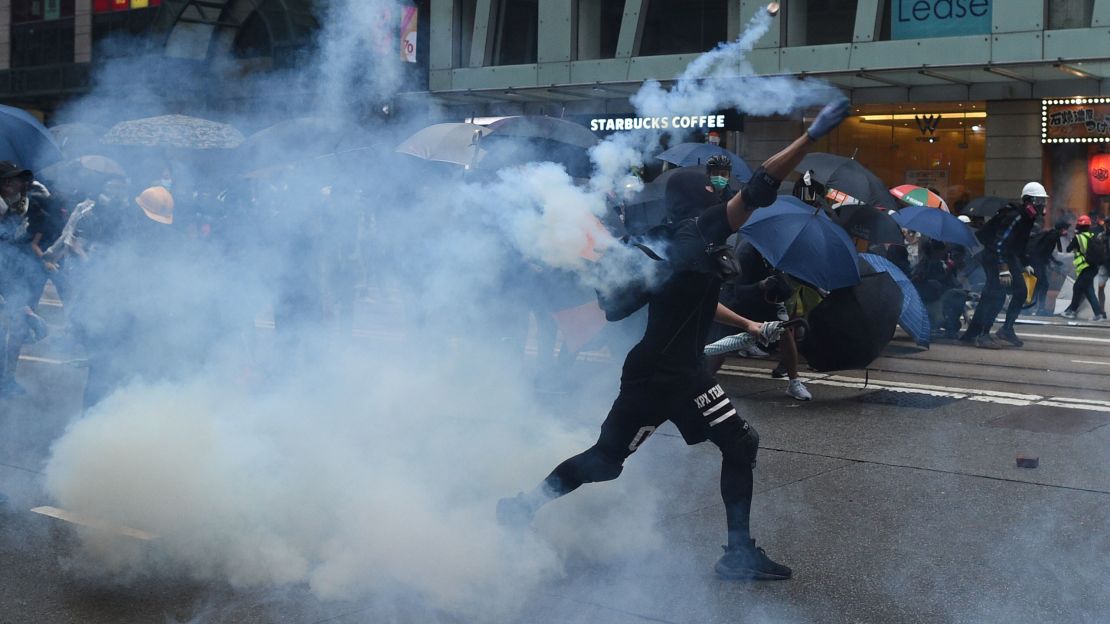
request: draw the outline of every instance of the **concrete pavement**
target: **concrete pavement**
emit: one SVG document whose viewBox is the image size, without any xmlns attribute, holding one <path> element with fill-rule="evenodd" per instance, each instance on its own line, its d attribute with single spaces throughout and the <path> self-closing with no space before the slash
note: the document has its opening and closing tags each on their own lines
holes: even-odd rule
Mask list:
<svg viewBox="0 0 1110 624">
<path fill-rule="evenodd" d="M 784 395 L 785 382 L 767 377 L 772 361 L 733 360 L 720 378 L 741 411 L 761 433 L 753 532 L 770 555 L 796 569 L 793 581 L 740 584 L 716 580 L 711 568 L 723 542 L 723 514 L 717 492 L 719 456 L 710 444 L 688 448 L 674 430 L 666 426 L 628 461 L 622 480 L 653 488 L 662 495 L 656 527 L 663 547 L 631 550 L 604 563 L 569 558 L 564 577 L 528 596 L 514 622 L 1107 622 L 1110 614 L 1110 389 L 1097 361 L 1110 363 L 1110 327 L 1021 326 L 1018 333 L 1029 334 L 1026 350 L 985 351 L 947 343 L 922 352 L 899 338 L 868 374 L 810 375 L 816 402 L 799 404 Z M 74 356 L 50 341 L 30 352 L 19 373 L 35 404 L 35 419 L 12 419 L 13 403 L 0 403 L 0 489 L 12 498 L 0 511 L 0 623 L 111 622 L 474 622 L 431 610 L 418 599 L 342 603 L 320 602 L 303 586 L 245 593 L 173 578 L 148 579 L 129 587 L 70 575 L 74 544 L 64 526 L 26 511 L 43 501 L 39 481 L 49 446 L 77 411 L 84 372 L 63 362 Z M 585 410 L 581 398 L 571 394 L 554 401 L 566 420 L 595 427 L 605 414 Z M 612 362 L 601 352 L 576 366 L 581 380 L 612 374 Z M 541 512 L 543 523 L 566 522 L 565 510 L 555 503 Z M 1016 468 L 1018 453 L 1040 457 L 1038 469 Z M 520 475 L 523 488 L 543 475 Z"/>
</svg>

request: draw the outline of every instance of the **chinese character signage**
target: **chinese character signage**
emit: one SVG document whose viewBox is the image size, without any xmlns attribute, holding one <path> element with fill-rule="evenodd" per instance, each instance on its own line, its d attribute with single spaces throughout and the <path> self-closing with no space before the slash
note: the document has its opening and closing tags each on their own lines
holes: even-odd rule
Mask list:
<svg viewBox="0 0 1110 624">
<path fill-rule="evenodd" d="M 992 0 L 891 0 L 891 38 L 896 40 L 986 34 L 991 32 L 992 18 Z"/>
<path fill-rule="evenodd" d="M 418 7 L 403 7 L 402 12 L 401 31 L 401 57 L 402 61 L 410 63 L 417 63 L 417 58 L 416 52 L 417 42 Z"/>
<path fill-rule="evenodd" d="M 122 11 L 133 9 L 142 9 L 160 6 L 161 0 L 94 0 L 93 5 L 93 12 L 98 13 Z"/>
<path fill-rule="evenodd" d="M 1066 100 L 1045 100 L 1042 104 L 1042 143 L 1077 143 L 1110 142 L 1110 98 L 1094 98 L 1086 99 L 1081 98 Z"/>
</svg>

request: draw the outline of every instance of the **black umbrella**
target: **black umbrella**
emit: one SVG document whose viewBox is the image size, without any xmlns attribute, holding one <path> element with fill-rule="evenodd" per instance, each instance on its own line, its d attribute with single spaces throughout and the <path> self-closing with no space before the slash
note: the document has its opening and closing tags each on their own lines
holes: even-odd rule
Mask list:
<svg viewBox="0 0 1110 624">
<path fill-rule="evenodd" d="M 585 127 L 579 124 L 562 119 L 544 116 L 515 116 L 502 118 L 486 126 L 491 130 L 490 137 L 509 137 L 544 140 L 585 149 L 591 148 L 599 142 L 598 137 Z"/>
<path fill-rule="evenodd" d="M 900 226 L 891 216 L 889 212 L 864 204 L 843 205 L 836 210 L 838 222 L 851 236 L 879 244 L 887 243 L 896 244 L 906 244 Z"/>
<path fill-rule="evenodd" d="M 658 176 L 624 204 L 625 224 L 626 231 L 632 235 L 641 234 L 663 223 L 666 217 L 665 195 L 668 184 L 694 174 L 680 172 L 694 172 L 708 183 L 703 165 L 669 169 Z M 734 176 L 730 176 L 729 187 L 733 192 L 739 192 L 742 187 L 740 180 Z"/>
<path fill-rule="evenodd" d="M 863 276 L 858 285 L 833 291 L 808 314 L 809 333 L 805 340 L 799 343 L 799 348 L 811 367 L 821 372 L 866 368 L 876 359 L 892 338 L 901 314 L 902 292 L 892 277 L 885 272 Z"/>
<path fill-rule="evenodd" d="M 529 162 L 553 162 L 563 165 L 571 177 L 586 178 L 591 176 L 592 166 L 588 150 L 599 142 L 598 138 L 584 126 L 566 120 L 543 116 L 518 116 L 504 118 L 488 125 L 490 133 L 481 139 L 481 148 L 487 151 L 478 168 L 492 170 Z"/>
<path fill-rule="evenodd" d="M 827 153 L 811 153 L 804 158 L 795 170 L 801 172 L 812 171 L 812 178 L 825 186 L 845 194 L 864 203 L 873 204 L 888 210 L 896 210 L 898 205 L 895 199 L 890 193 L 886 184 L 872 172 L 854 159 Z"/>
<path fill-rule="evenodd" d="M 963 214 L 969 217 L 979 217 L 985 219 L 989 219 L 992 217 L 1010 202 L 1010 200 L 993 196 L 986 196 L 976 198 L 970 201 L 963 210 Z"/>
<path fill-rule="evenodd" d="M 280 165 L 296 163 L 339 151 L 344 147 L 363 147 L 351 131 L 332 120 L 314 117 L 302 117 L 283 121 L 252 134 L 236 148 L 238 154 L 237 161 L 246 172 Z"/>
</svg>

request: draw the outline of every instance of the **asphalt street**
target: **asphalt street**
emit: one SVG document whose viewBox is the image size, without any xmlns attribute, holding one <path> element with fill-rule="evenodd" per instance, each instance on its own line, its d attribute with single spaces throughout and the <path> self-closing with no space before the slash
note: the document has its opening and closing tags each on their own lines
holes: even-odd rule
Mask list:
<svg viewBox="0 0 1110 624">
<path fill-rule="evenodd" d="M 731 359 L 719 378 L 741 412 L 761 433 L 752 533 L 771 556 L 795 569 L 792 581 L 755 583 L 718 581 L 711 570 L 723 540 L 723 513 L 718 494 L 719 454 L 708 444 L 690 447 L 667 425 L 628 461 L 622 479 L 651 484 L 661 495 L 655 529 L 662 539 L 652 548 L 633 548 L 602 563 L 568 557 L 562 578 L 524 597 L 524 607 L 503 622 L 758 622 L 886 623 L 895 622 L 1110 622 L 1110 345 L 1110 326 L 1029 319 L 1017 329 L 1027 346 L 993 352 L 945 342 L 922 351 L 901 333 L 869 371 L 803 375 L 817 400 L 801 404 L 784 395 L 785 383 L 768 376 L 774 360 Z M 18 373 L 30 396 L 0 404 L 0 491 L 9 496 L 0 511 L 0 624 L 42 623 L 259 622 L 330 623 L 468 621 L 432 610 L 415 597 L 409 602 L 324 602 L 304 587 L 243 591 L 169 578 L 128 583 L 73 575 L 73 535 L 65 524 L 28 511 L 48 502 L 41 492 L 42 469 L 52 443 L 79 410 L 84 371 L 70 362 L 78 357 L 59 335 L 28 351 Z M 605 414 L 584 411 L 578 394 L 552 393 L 550 400 L 568 421 L 595 427 Z M 580 381 L 613 371 L 614 358 L 602 351 L 586 353 L 573 372 Z M 365 340 L 390 339 L 390 330 L 370 325 L 354 332 Z M 563 509 L 558 502 L 542 510 L 538 523 L 559 523 Z M 1040 458 L 1037 469 L 1016 467 L 1018 454 Z M 53 325 L 60 323 L 60 311 L 47 307 Z M 523 489 L 540 475 L 521 475 Z"/>
</svg>

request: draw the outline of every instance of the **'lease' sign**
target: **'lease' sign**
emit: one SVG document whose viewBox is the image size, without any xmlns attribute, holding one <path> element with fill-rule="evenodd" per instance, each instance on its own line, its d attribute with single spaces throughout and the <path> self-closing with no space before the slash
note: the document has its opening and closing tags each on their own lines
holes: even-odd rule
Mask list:
<svg viewBox="0 0 1110 624">
<path fill-rule="evenodd" d="M 983 34 L 991 32 L 992 0 L 893 0 L 891 7 L 891 39 L 910 39 Z"/>
</svg>

